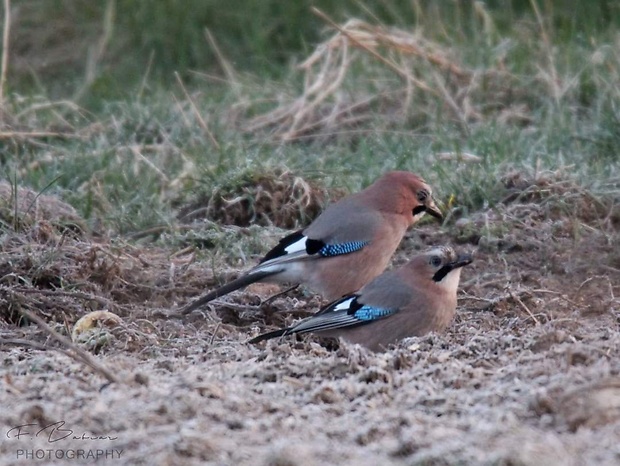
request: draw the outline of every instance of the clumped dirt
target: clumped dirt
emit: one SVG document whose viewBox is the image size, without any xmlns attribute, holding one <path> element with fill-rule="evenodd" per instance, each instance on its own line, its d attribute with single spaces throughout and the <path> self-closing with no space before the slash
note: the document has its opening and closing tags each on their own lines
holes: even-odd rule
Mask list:
<svg viewBox="0 0 620 466">
<path fill-rule="evenodd" d="M 0 180 L 0 219 L 4 225 L 10 225 L 16 228 L 26 228 L 39 227 L 36 231 L 45 235 L 45 230 L 55 230 L 61 232 L 68 229 L 80 232 L 86 230 L 85 223 L 74 208 L 57 197 L 36 192 L 28 188 L 14 185 L 4 180 Z"/>
<path fill-rule="evenodd" d="M 482 464 L 543 465 L 619 464 L 620 458 L 620 258 L 617 198 L 597 198 L 579 186 L 551 176 L 534 178 L 507 175 L 505 203 L 440 227 L 430 222 L 411 231 L 393 261 L 396 265 L 427 245 L 449 243 L 475 252 L 476 261 L 464 270 L 456 322 L 444 333 L 409 339 L 383 353 L 373 353 L 357 346 L 311 337 L 286 338 L 251 347 L 245 341 L 261 331 L 291 322 L 319 309 L 321 299 L 298 290 L 260 305 L 275 289 L 271 286 L 255 286 L 222 299 L 183 320 L 166 318 L 165 313 L 216 283 L 211 270 L 189 250 L 175 251 L 73 234 L 35 235 L 43 219 L 0 239 L 0 347 L 3 353 L 0 420 L 4 431 L 0 446 L 1 464 L 33 464 L 27 453 L 44 455 L 43 465 L 71 452 L 108 452 L 99 464 L 410 465 Z M 109 310 L 123 319 L 116 329 L 102 328 L 94 344 L 82 346 L 121 380 L 110 385 L 104 376 L 63 351 L 48 332 L 20 317 L 19 308 L 38 313 L 59 333 L 70 336 L 72 325 L 90 310 Z"/>
<path fill-rule="evenodd" d="M 192 202 L 179 208 L 179 219 L 186 224 L 195 220 L 206 219 L 226 225 L 247 226 L 253 224 L 291 229 L 307 224 L 319 214 L 329 199 L 335 200 L 343 196 L 343 192 L 336 190 L 329 191 L 319 183 L 296 176 L 285 170 L 277 169 L 270 173 L 246 173 L 226 183 L 221 184 L 207 192 L 200 194 Z"/>
</svg>

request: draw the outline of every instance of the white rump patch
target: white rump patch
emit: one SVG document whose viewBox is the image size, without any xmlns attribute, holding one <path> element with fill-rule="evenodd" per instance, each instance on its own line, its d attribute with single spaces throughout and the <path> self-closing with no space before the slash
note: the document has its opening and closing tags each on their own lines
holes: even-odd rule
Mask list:
<svg viewBox="0 0 620 466">
<path fill-rule="evenodd" d="M 334 312 L 338 311 L 347 310 L 350 308 L 352 302 L 356 299 L 355 297 L 351 297 L 351 298 L 345 300 L 337 304 L 332 310 Z"/>
<path fill-rule="evenodd" d="M 307 237 L 304 236 L 304 237 L 294 243 L 291 244 L 284 249 L 288 255 L 289 254 L 290 254 L 301 251 L 306 251 L 306 245 Z"/>
</svg>

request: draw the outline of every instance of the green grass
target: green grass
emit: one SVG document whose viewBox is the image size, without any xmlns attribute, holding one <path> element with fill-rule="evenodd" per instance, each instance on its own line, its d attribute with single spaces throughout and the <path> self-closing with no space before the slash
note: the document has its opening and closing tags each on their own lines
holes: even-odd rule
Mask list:
<svg viewBox="0 0 620 466">
<path fill-rule="evenodd" d="M 620 58 L 614 2 L 593 2 L 577 16 L 571 13 L 584 2 L 540 5 L 544 30 L 532 11 L 532 2 L 488 2 L 484 16 L 472 8 L 440 6 L 435 2 L 421 2 L 417 14 L 410 2 L 381 2 L 374 12 L 354 3 L 319 2 L 319 6 L 340 22 L 354 14 L 375 24 L 379 21 L 410 28 L 414 25 L 447 50 L 454 61 L 474 71 L 496 66 L 500 59 L 511 78 L 501 85 L 478 89 L 470 99 L 483 110 L 480 118 L 461 125 L 440 98 L 418 92 L 407 115 L 401 119 L 377 103 L 370 104 L 369 119 L 353 128 L 335 127 L 331 138 L 306 138 L 293 143 L 275 143 L 268 132 L 244 133 L 243 128 L 250 117 L 274 107 L 274 101 L 299 96 L 303 75 L 289 66 L 306 58 L 318 41 L 334 33 L 322 34 L 323 23 L 308 11 L 308 1 L 284 11 L 283 2 L 243 2 L 245 8 L 206 2 L 191 2 L 196 14 L 180 13 L 173 2 L 160 2 L 148 9 L 145 2 L 117 1 L 115 27 L 123 46 L 112 41 L 94 79 L 76 107 L 65 105 L 38 107 L 52 96 L 73 95 L 85 79 L 78 66 L 64 70 L 73 78 L 61 83 L 63 72 L 32 70 L 30 88 L 17 84 L 19 69 L 10 72 L 9 91 L 20 88 L 23 94 L 9 93 L 4 131 L 48 130 L 69 136 L 31 137 L 6 137 L 0 140 L 0 173 L 38 191 L 53 181 L 51 189 L 75 206 L 93 227 L 114 234 L 132 234 L 158 225 L 177 226 L 176 207 L 248 171 L 270 171 L 284 167 L 301 176 L 318 180 L 327 186 L 357 191 L 391 168 L 420 172 L 434 187 L 438 198 L 446 204 L 451 197 L 461 216 L 499 202 L 506 193 L 500 179 L 511 168 L 533 171 L 564 169 L 592 191 L 618 197 L 620 130 Z M 393 73 L 371 57 L 361 55 L 342 85 L 343 92 L 356 98 L 403 85 Z M 237 88 L 189 73 L 191 68 L 221 75 L 210 49 L 203 36 L 204 25 L 210 26 L 224 54 L 237 71 Z M 104 6 L 86 7 L 84 2 L 48 2 L 45 8 L 71 8 L 71 18 L 102 25 Z M 170 77 L 178 69 L 189 87 L 193 101 L 219 143 L 215 148 L 180 88 Z M 515 102 L 524 106 L 528 122 L 500 123 L 500 110 Z M 438 161 L 434 153 L 465 151 L 481 156 L 481 163 Z M 182 238 L 178 241 L 222 247 L 219 237 L 231 233 L 216 226 L 203 238 Z M 429 64 L 416 64 L 416 75 L 430 84 L 436 78 Z M 146 61 L 152 51 L 158 59 L 149 75 Z M 247 247 L 253 252 L 264 244 L 257 240 Z M 563 93 L 553 97 L 554 82 Z M 54 16 L 50 24 L 66 24 Z M 120 71 L 126 84 L 119 89 Z"/>
</svg>

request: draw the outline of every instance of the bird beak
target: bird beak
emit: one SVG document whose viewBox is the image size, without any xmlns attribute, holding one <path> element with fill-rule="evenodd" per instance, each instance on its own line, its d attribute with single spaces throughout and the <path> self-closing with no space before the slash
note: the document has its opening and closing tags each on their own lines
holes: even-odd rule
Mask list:
<svg viewBox="0 0 620 466">
<path fill-rule="evenodd" d="M 443 221 L 443 215 L 435 203 L 433 199 L 429 196 L 427 204 L 425 206 L 425 211 L 430 215 L 441 221 L 442 219 Z"/>
<path fill-rule="evenodd" d="M 456 260 L 450 264 L 451 268 L 454 269 L 465 266 L 473 262 L 473 259 L 472 255 L 468 254 L 459 254 Z"/>
<path fill-rule="evenodd" d="M 439 282 L 443 280 L 448 274 L 454 270 L 467 265 L 473 261 L 473 257 L 469 254 L 459 254 L 456 259 L 456 260 L 445 265 L 434 274 L 433 279 L 435 282 Z"/>
</svg>

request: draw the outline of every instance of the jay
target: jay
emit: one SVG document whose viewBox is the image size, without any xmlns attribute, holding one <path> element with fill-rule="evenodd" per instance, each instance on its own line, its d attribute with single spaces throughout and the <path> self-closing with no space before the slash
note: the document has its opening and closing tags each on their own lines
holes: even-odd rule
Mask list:
<svg viewBox="0 0 620 466">
<path fill-rule="evenodd" d="M 290 327 L 263 334 L 251 339 L 250 344 L 277 337 L 314 332 L 330 337 L 341 337 L 351 342 L 363 345 L 374 351 L 386 350 L 387 346 L 407 337 L 423 335 L 432 331 L 441 331 L 449 325 L 454 316 L 457 303 L 457 289 L 462 267 L 472 262 L 472 257 L 467 254 L 458 255 L 451 247 L 438 247 L 414 257 L 406 264 L 400 268 L 383 273 L 355 293 L 342 297 L 323 308 L 316 314 Z"/>
<path fill-rule="evenodd" d="M 368 187 L 329 206 L 307 227 L 281 239 L 277 245 L 265 255 L 258 265 L 236 279 L 212 291 L 183 307 L 179 313 L 187 314 L 214 299 L 256 282 L 301 284 L 331 300 L 357 290 L 384 271 L 408 228 L 420 220 L 426 212 L 439 220 L 443 218 L 432 197 L 432 190 L 422 178 L 415 174 L 403 171 L 393 171 L 385 174 Z"/>
</svg>

